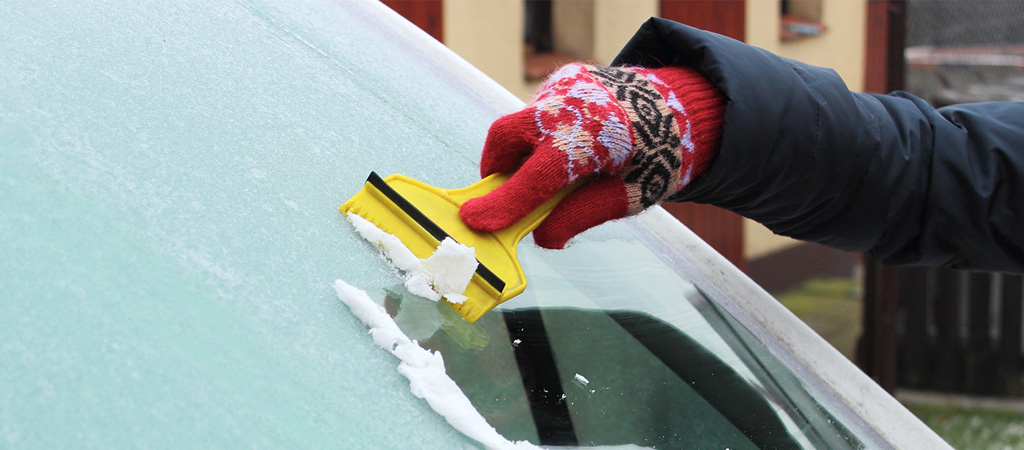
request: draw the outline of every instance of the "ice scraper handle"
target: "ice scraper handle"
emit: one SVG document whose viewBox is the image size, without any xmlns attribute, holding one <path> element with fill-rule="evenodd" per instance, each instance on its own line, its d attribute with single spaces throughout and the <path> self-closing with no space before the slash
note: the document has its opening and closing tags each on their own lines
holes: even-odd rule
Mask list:
<svg viewBox="0 0 1024 450">
<path fill-rule="evenodd" d="M 512 224 L 501 229 L 493 230 L 492 233 L 511 248 L 515 248 L 520 240 L 535 230 L 557 208 L 559 204 L 576 189 L 582 186 L 593 177 L 588 176 L 564 187 L 543 201 Z M 485 197 L 500 189 L 513 178 L 514 173 L 494 173 L 486 176 L 477 182 L 464 188 L 446 191 L 448 195 L 458 204 L 464 204 L 478 198 Z"/>
<path fill-rule="evenodd" d="M 503 230 L 550 206 L 550 213 L 535 224 L 534 241 L 544 248 L 562 248 L 574 235 L 606 221 L 635 214 L 674 195 L 711 164 L 719 146 L 725 98 L 703 75 L 684 67 L 644 68 L 614 68 L 577 64 L 563 66 L 542 84 L 535 99 L 522 110 L 498 119 L 490 127 L 481 158 L 481 176 L 513 172 L 509 178 L 497 181 L 486 195 L 469 199 L 460 208 L 460 218 L 471 228 L 484 231 Z"/>
</svg>

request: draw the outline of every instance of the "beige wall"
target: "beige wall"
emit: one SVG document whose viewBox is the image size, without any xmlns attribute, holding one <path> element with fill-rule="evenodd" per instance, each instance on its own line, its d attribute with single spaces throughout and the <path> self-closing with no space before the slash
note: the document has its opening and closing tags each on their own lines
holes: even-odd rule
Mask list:
<svg viewBox="0 0 1024 450">
<path fill-rule="evenodd" d="M 591 59 L 594 52 L 594 39 L 595 33 L 594 14 L 596 2 L 589 0 L 552 0 L 552 27 L 554 51 L 586 59 Z"/>
<path fill-rule="evenodd" d="M 594 13 L 594 20 L 595 28 L 593 56 L 598 63 L 609 64 L 642 24 L 651 17 L 658 15 L 659 7 L 659 0 L 596 0 L 596 7 Z"/>
<path fill-rule="evenodd" d="M 521 97 L 529 89 L 523 75 L 523 0 L 445 0 L 443 4 L 444 24 L 444 34 L 443 41 L 448 47 L 513 93 Z"/>
<path fill-rule="evenodd" d="M 779 2 L 775 0 L 747 0 L 746 5 L 746 42 L 785 57 L 816 65 L 835 69 L 852 90 L 859 91 L 863 89 L 864 77 L 864 64 L 866 45 L 866 21 L 867 7 L 866 0 L 822 0 L 822 22 L 828 28 L 823 35 L 783 43 L 779 38 Z"/>
<path fill-rule="evenodd" d="M 537 85 L 524 81 L 522 37 L 523 23 L 523 0 L 444 0 L 444 44 L 522 99 L 528 99 Z M 554 27 L 557 50 L 607 65 L 644 21 L 658 13 L 658 0 L 555 0 L 553 6 L 554 21 L 560 25 Z"/>
<path fill-rule="evenodd" d="M 578 56 L 606 65 L 610 63 L 629 39 L 644 21 L 658 14 L 658 0 L 553 0 L 553 28 L 556 51 L 562 52 Z"/>
</svg>

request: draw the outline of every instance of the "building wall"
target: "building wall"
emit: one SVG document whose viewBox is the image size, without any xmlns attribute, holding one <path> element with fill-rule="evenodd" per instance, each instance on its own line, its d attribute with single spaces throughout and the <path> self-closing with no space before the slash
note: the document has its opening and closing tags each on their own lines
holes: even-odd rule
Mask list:
<svg viewBox="0 0 1024 450">
<path fill-rule="evenodd" d="M 609 64 L 642 24 L 652 16 L 658 16 L 658 0 L 596 0 L 594 19 L 595 26 L 593 58 L 601 64 Z"/>
<path fill-rule="evenodd" d="M 822 0 L 822 22 L 828 27 L 824 35 L 783 43 L 779 38 L 779 0 L 747 0 L 746 5 L 746 42 L 777 54 L 809 63 L 834 68 L 853 90 L 863 90 L 866 31 L 866 0 Z M 523 79 L 522 31 L 523 27 L 523 0 L 444 0 L 444 43 L 514 93 L 520 94 L 529 86 Z M 572 31 L 573 38 L 563 37 L 567 48 L 599 63 L 607 64 L 644 21 L 658 12 L 658 0 L 555 0 L 555 15 L 564 14 L 562 32 Z"/>
<path fill-rule="evenodd" d="M 536 87 L 536 83 L 529 83 L 524 79 L 522 38 L 523 22 L 523 0 L 444 0 L 444 44 L 522 99 L 528 99 Z M 562 51 L 602 64 L 608 64 L 644 21 L 658 13 L 658 0 L 555 0 L 553 5 L 556 39 L 562 42 Z"/>
<path fill-rule="evenodd" d="M 443 5 L 445 26 L 443 42 L 456 53 L 515 94 L 521 97 L 530 89 L 524 78 L 523 53 L 523 0 L 444 0 Z"/>
<path fill-rule="evenodd" d="M 746 5 L 746 42 L 785 57 L 816 65 L 833 68 L 844 80 L 850 89 L 857 91 L 863 90 L 866 35 L 867 23 L 867 0 L 822 0 L 822 16 L 821 21 L 827 28 L 822 36 L 809 37 L 793 41 L 783 42 L 779 39 L 780 18 L 779 13 L 780 8 L 778 0 L 747 0 Z"/>
</svg>

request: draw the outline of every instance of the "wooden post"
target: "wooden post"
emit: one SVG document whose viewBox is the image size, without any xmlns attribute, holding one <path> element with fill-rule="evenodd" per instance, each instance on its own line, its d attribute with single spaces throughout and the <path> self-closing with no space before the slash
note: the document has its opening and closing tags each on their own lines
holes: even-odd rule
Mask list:
<svg viewBox="0 0 1024 450">
<path fill-rule="evenodd" d="M 435 39 L 439 41 L 443 41 L 443 9 L 442 0 L 382 0 L 382 3 L 394 10 L 426 32 Z"/>
<path fill-rule="evenodd" d="M 1021 370 L 1022 342 L 1022 299 L 1024 295 L 1021 276 L 1003 274 L 1002 279 L 1002 299 L 1000 338 L 998 349 L 997 380 L 1004 394 L 1020 395 L 1023 391 L 1020 380 Z"/>
<path fill-rule="evenodd" d="M 898 381 L 896 324 L 899 305 L 899 271 L 886 268 L 865 255 L 865 272 L 863 334 L 858 344 L 857 363 L 863 370 L 889 392 L 894 390 Z M 865 91 L 884 93 L 903 88 L 903 54 L 905 42 L 905 24 L 906 6 L 904 0 L 868 0 L 867 33 L 865 71 Z"/>
<path fill-rule="evenodd" d="M 906 2 L 902 0 L 869 0 L 867 6 L 867 34 L 865 65 L 865 92 L 886 93 L 903 88 L 905 66 L 903 53 L 905 45 L 906 25 Z"/>
<path fill-rule="evenodd" d="M 989 395 L 997 393 L 990 377 L 996 370 L 994 363 L 990 334 L 990 321 L 993 274 L 981 272 L 974 272 L 969 275 L 969 321 L 967 349 L 965 353 L 965 387 L 968 393 L 979 395 Z"/>
<path fill-rule="evenodd" d="M 714 206 L 691 203 L 664 203 L 663 207 L 741 270 L 746 270 L 746 262 L 743 255 L 743 218 L 736 214 Z M 745 0 L 660 0 L 660 17 L 728 36 L 743 41 L 745 34 Z"/>
<path fill-rule="evenodd" d="M 864 296 L 863 333 L 858 343 L 857 364 L 884 389 L 891 393 L 897 385 L 897 343 L 896 326 L 899 304 L 899 272 L 894 269 L 888 268 L 871 259 L 865 259 L 865 289 Z"/>
<path fill-rule="evenodd" d="M 963 377 L 962 342 L 960 338 L 960 322 L 962 318 L 959 310 L 960 294 L 960 272 L 949 269 L 938 269 L 934 299 L 934 318 L 937 334 L 934 351 L 935 366 L 932 373 L 934 377 L 932 387 L 944 391 L 963 391 Z"/>
<path fill-rule="evenodd" d="M 745 39 L 745 0 L 660 0 L 660 11 L 661 17 L 727 36 L 741 41 Z"/>
<path fill-rule="evenodd" d="M 898 344 L 895 356 L 898 362 L 897 370 L 897 385 L 913 388 L 923 388 L 929 382 L 933 346 L 928 334 L 930 319 L 928 311 L 929 292 L 933 291 L 934 269 L 920 268 L 906 268 L 899 271 L 900 282 L 899 297 L 903 333 L 897 336 Z"/>
</svg>

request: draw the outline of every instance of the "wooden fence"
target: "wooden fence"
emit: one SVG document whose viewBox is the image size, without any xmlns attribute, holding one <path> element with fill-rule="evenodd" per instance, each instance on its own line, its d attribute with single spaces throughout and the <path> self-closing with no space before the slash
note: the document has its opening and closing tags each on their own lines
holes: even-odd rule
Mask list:
<svg viewBox="0 0 1024 450">
<path fill-rule="evenodd" d="M 864 335 L 858 347 L 858 363 L 886 389 L 903 388 L 992 396 L 1024 397 L 1024 364 L 1022 352 L 1022 317 L 1024 313 L 1024 276 L 930 268 L 897 269 L 885 268 L 874 262 L 867 264 L 865 299 Z"/>
</svg>

